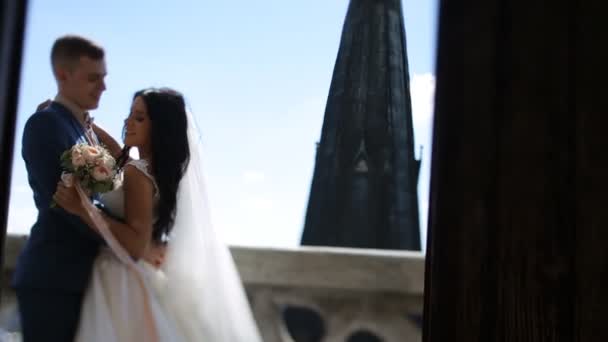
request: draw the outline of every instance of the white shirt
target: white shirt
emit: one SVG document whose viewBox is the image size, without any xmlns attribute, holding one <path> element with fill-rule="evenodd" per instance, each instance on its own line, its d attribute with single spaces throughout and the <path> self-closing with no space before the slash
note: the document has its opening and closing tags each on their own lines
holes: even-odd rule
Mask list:
<svg viewBox="0 0 608 342">
<path fill-rule="evenodd" d="M 99 144 L 97 137 L 94 133 L 92 129 L 91 125 L 93 121 L 88 112 L 73 102 L 69 100 L 60 94 L 57 94 L 54 101 L 59 103 L 67 108 L 74 116 L 77 120 L 82 126 L 85 132 L 85 135 L 90 144 L 95 145 Z"/>
</svg>

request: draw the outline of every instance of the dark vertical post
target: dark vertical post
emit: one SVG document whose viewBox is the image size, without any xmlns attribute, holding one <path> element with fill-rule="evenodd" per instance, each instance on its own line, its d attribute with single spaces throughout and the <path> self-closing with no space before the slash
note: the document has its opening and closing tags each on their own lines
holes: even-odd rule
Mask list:
<svg viewBox="0 0 608 342">
<path fill-rule="evenodd" d="M 21 64 L 24 35 L 27 0 L 1 0 L 0 15 L 0 267 L 4 262 L 4 247 L 6 236 L 10 188 L 17 110 L 17 103 L 19 95 L 19 85 L 21 70 Z"/>
<path fill-rule="evenodd" d="M 608 209 L 608 156 L 605 132 L 608 125 L 607 53 L 604 47 L 608 31 L 607 2 L 566 0 L 548 3 L 541 0 L 443 0 L 441 4 L 430 208 L 425 294 L 424 341 L 599 341 L 608 339 L 608 327 L 604 321 L 608 314 Z"/>
</svg>

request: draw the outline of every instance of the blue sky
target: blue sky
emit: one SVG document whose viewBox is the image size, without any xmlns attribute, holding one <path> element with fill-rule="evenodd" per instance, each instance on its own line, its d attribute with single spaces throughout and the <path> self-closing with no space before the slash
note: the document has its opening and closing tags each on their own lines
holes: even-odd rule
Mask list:
<svg viewBox="0 0 608 342">
<path fill-rule="evenodd" d="M 55 95 L 56 88 L 50 69 L 49 52 L 54 39 L 65 33 L 77 33 L 96 40 L 106 49 L 108 74 L 106 91 L 97 110 L 93 112 L 96 122 L 118 137 L 129 109 L 131 97 L 136 90 L 150 86 L 170 86 L 184 93 L 202 131 L 208 195 L 211 201 L 212 219 L 228 243 L 241 245 L 293 247 L 299 244 L 314 164 L 315 143 L 320 136 L 324 110 L 348 2 L 344 0 L 274 1 L 135 1 L 108 0 L 104 1 L 31 0 L 28 13 L 17 128 L 17 135 L 8 226 L 9 232 L 27 233 L 36 215 L 20 152 L 23 125 L 38 103 Z M 419 189 L 423 243 L 425 238 L 431 127 L 437 1 L 403 0 L 414 112 L 416 146 L 425 145 Z"/>
</svg>

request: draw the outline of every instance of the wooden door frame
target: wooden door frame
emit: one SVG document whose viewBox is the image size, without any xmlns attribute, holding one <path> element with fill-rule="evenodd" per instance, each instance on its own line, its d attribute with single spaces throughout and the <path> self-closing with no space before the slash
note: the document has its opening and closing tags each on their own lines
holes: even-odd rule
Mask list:
<svg viewBox="0 0 608 342">
<path fill-rule="evenodd" d="M 6 239 L 11 180 L 16 123 L 23 48 L 27 9 L 27 0 L 1 0 L 0 23 L 0 266 L 4 266 L 4 247 Z M 0 283 L 2 283 L 2 272 L 0 272 Z"/>
</svg>

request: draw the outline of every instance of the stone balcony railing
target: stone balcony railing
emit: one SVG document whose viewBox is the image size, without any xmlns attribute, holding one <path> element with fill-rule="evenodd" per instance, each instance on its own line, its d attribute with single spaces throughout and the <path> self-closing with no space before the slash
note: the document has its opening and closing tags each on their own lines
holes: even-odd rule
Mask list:
<svg viewBox="0 0 608 342">
<path fill-rule="evenodd" d="M 423 302 L 424 258 L 421 253 L 414 252 L 335 248 L 302 247 L 290 249 L 273 248 L 231 247 L 232 253 L 247 290 L 256 319 L 266 342 L 291 342 L 322 341 L 326 342 L 363 341 L 408 342 L 421 340 L 421 322 Z M 17 256 L 25 241 L 25 236 L 8 235 L 6 243 L 2 308 L 0 312 L 0 324 L 4 329 L 17 330 L 14 295 L 6 285 Z"/>
</svg>

